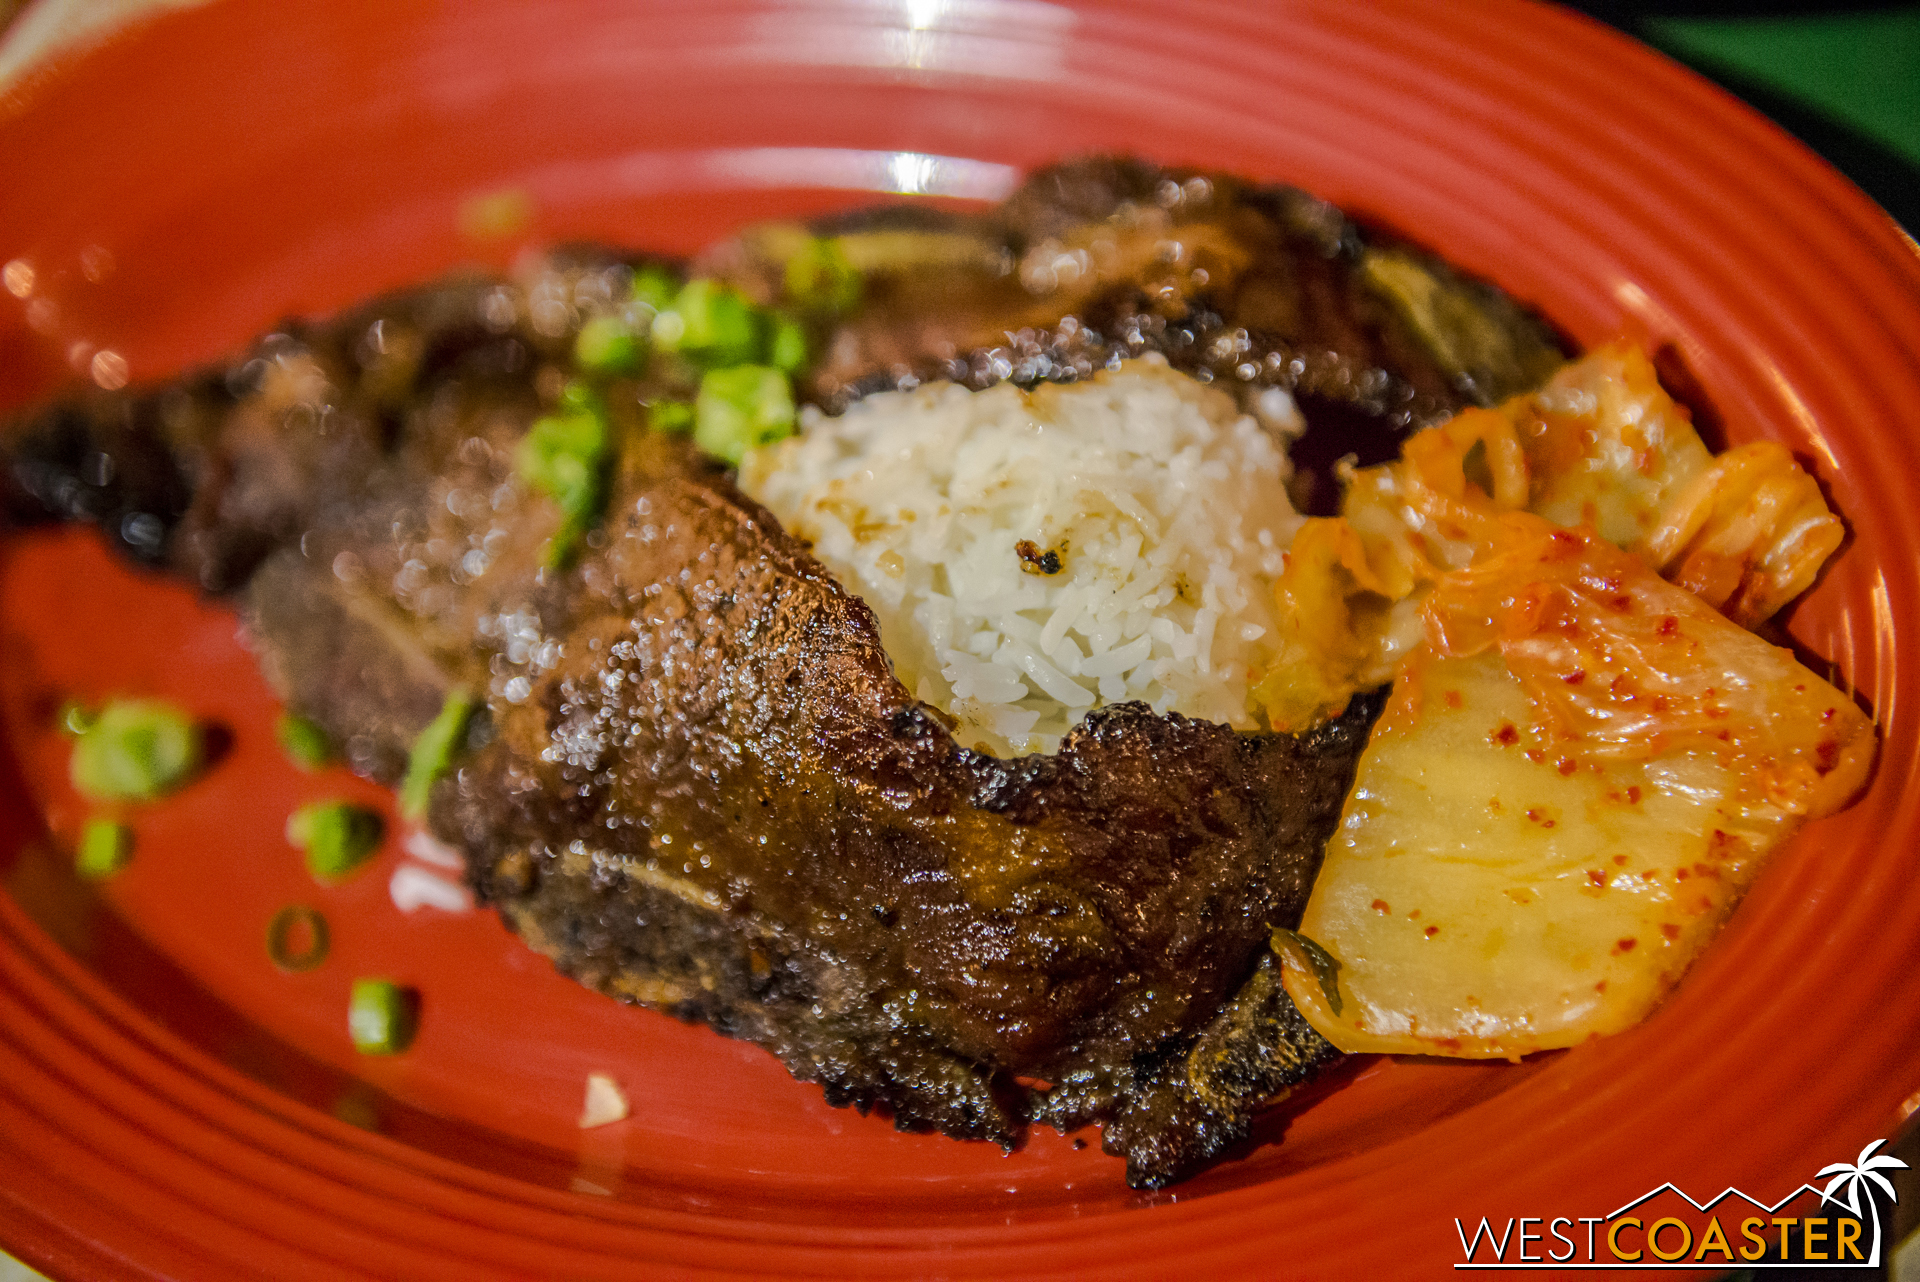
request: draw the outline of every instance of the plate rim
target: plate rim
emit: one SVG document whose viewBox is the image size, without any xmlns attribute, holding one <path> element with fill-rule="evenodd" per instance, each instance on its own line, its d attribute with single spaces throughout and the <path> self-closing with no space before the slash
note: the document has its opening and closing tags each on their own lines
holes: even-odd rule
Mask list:
<svg viewBox="0 0 1920 1282">
<path fill-rule="evenodd" d="M 48 1060 L 150 1055 L 158 1066 L 153 1077 L 124 1078 L 131 1093 L 152 1093 L 160 1077 L 180 1074 L 203 1089 L 233 1097 L 275 1141 L 267 1157 L 315 1145 L 351 1164 L 363 1153 L 389 1167 L 442 1161 L 375 1137 L 323 1116 L 281 1118 L 270 1100 L 243 1098 L 268 1091 L 145 1018 L 56 945 L 7 895 L 0 895 L 0 1009 L 30 1017 L 0 1026 L 0 1062 L 43 1070 L 20 1045 L 31 1039 Z M 1860 238 L 1839 248 L 1888 271 L 1888 292 L 1904 277 L 1912 331 L 1920 334 L 1920 252 L 1865 195 L 1765 118 L 1719 89 L 1652 51 L 1577 14 L 1502 2 L 1501 9 L 1516 20 L 1510 39 L 1560 37 L 1587 42 L 1588 54 L 1621 59 L 1664 95 L 1712 111 L 1713 130 L 1739 137 L 1770 163 L 1797 177 L 1815 202 Z M 957 1229 L 955 1240 L 926 1244 L 927 1230 L 824 1231 L 774 1240 L 746 1233 L 712 1232 L 715 1220 L 648 1210 L 640 1223 L 620 1223 L 621 1232 L 637 1232 L 671 1264 L 714 1263 L 746 1272 L 770 1245 L 789 1252 L 789 1262 L 826 1272 L 843 1267 L 894 1273 L 934 1259 L 964 1268 L 1031 1263 L 1029 1251 L 1044 1244 L 1068 1248 L 1093 1228 L 1060 1235 L 1054 1222 L 1002 1230 L 992 1242 L 964 1242 L 975 1230 Z M 1133 1265 L 1190 1253 L 1202 1229 L 1228 1230 L 1269 1208 L 1262 1184 L 1123 1214 L 1142 1222 L 1114 1261 Z M 94 1247 L 122 1265 L 133 1266 L 126 1225 L 96 1216 L 91 1238 L 68 1233 L 40 1213 L 59 1202 L 52 1192 L 38 1201 L 15 1181 L 0 1201 L 0 1223 L 21 1258 L 58 1269 Z M 137 43 L 151 27 L 144 23 L 56 60 L 33 76 L 15 101 L 21 115 L 110 47 Z M 533 1194 L 528 1219 L 576 1229 L 610 1207 L 497 1175 L 486 1178 L 513 1186 L 490 1195 Z M 1289 1177 L 1290 1186 L 1329 1206 L 1369 1173 L 1342 1168 Z M 1266 1235 L 1257 1233 L 1238 1242 L 1216 1241 L 1213 1252 L 1244 1262 L 1255 1256 Z M 27 1123 L 17 1089 L 22 1076 L 0 1086 L 0 1116 Z M 1380 7 L 1377 13 L 1431 18 L 1446 6 L 1405 0 Z M 0 1136 L 0 1171 L 22 1174 L 19 1151 Z M 1920 1084 L 1920 1050 L 1908 1039 L 1905 1086 Z M 155 15 L 154 25 L 189 20 L 205 9 Z M 675 1248 L 691 1240 L 713 1249 L 698 1260 Z M 179 1114 L 191 1114 L 197 1106 L 174 1097 Z M 0 107 L 0 130 L 19 117 Z M 444 1173 L 417 1178 L 451 1185 Z"/>
</svg>

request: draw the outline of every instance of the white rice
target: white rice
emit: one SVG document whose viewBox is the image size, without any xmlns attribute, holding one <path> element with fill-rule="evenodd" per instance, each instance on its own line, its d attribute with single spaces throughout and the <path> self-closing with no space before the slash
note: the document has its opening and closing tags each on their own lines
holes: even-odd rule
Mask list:
<svg viewBox="0 0 1920 1282">
<path fill-rule="evenodd" d="M 875 611 L 896 674 L 917 697 L 955 717 L 961 744 L 1001 756 L 1052 751 L 1087 711 L 1122 700 L 1250 730 L 1259 724 L 1248 705 L 1249 686 L 1273 662 L 1274 582 L 1299 523 L 1285 490 L 1290 467 L 1275 436 L 1236 410 L 1230 398 L 1148 357 L 1082 383 L 1023 391 L 1006 384 L 976 393 L 947 383 L 869 397 L 836 419 L 805 411 L 800 435 L 748 456 L 740 481 Z M 1056 553 L 1058 573 L 1034 573 L 1016 547 L 1025 541 L 1032 561 Z M 1274 417 L 1297 431 L 1299 419 L 1289 401 Z"/>
</svg>

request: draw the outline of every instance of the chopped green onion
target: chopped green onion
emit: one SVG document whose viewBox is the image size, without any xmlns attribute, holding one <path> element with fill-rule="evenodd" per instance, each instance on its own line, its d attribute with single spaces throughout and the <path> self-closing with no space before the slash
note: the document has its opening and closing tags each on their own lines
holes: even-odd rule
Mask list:
<svg viewBox="0 0 1920 1282">
<path fill-rule="evenodd" d="M 433 784 L 448 768 L 463 738 L 474 709 L 473 697 L 465 688 L 455 688 L 446 695 L 442 709 L 416 740 L 411 750 L 408 768 L 400 793 L 401 811 L 407 818 L 417 820 L 425 815 Z"/>
<path fill-rule="evenodd" d="M 69 772 L 74 786 L 84 795 L 99 801 L 142 801 L 160 797 L 185 785 L 198 769 L 202 758 L 201 732 L 192 720 L 176 706 L 157 700 L 111 701 L 75 739 Z"/>
<path fill-rule="evenodd" d="M 322 768 L 333 759 L 332 747 L 324 730 L 314 721 L 294 713 L 285 713 L 276 722 L 276 737 L 285 755 L 303 770 L 314 771 Z"/>
<path fill-rule="evenodd" d="M 796 304 L 807 310 L 835 313 L 847 311 L 859 301 L 863 284 L 861 274 L 852 267 L 838 241 L 830 238 L 812 237 L 786 262 L 784 277 L 787 295 Z"/>
<path fill-rule="evenodd" d="M 789 379 L 782 371 L 766 366 L 742 365 L 708 371 L 702 378 L 695 406 L 695 442 L 704 450 L 736 466 L 749 449 L 775 441 L 793 433 L 795 410 Z"/>
<path fill-rule="evenodd" d="M 577 379 L 572 379 L 563 384 L 558 400 L 565 410 L 588 411 L 604 421 L 606 414 L 605 406 L 598 391 L 590 383 Z"/>
<path fill-rule="evenodd" d="M 805 329 L 791 317 L 775 315 L 774 326 L 768 347 L 770 364 L 790 374 L 796 372 L 806 363 L 808 356 L 808 343 Z"/>
<path fill-rule="evenodd" d="M 354 980 L 351 990 L 348 1017 L 349 1031 L 354 1048 L 362 1054 L 377 1055 L 396 1054 L 406 1049 L 413 1039 L 417 1028 L 418 1000 L 416 993 L 385 978 L 365 978 Z"/>
<path fill-rule="evenodd" d="M 597 373 L 626 373 L 638 368 L 643 351 L 637 335 L 623 318 L 602 314 L 587 321 L 577 335 L 574 350 L 575 361 L 582 369 Z"/>
<path fill-rule="evenodd" d="M 57 715 L 57 721 L 62 732 L 70 736 L 76 737 L 86 732 L 96 718 L 96 714 L 78 701 L 70 700 L 62 704 Z"/>
<path fill-rule="evenodd" d="M 85 825 L 76 854 L 75 867 L 79 874 L 90 879 L 104 879 L 122 870 L 132 858 L 133 833 L 127 826 L 108 819 L 91 819 Z"/>
<path fill-rule="evenodd" d="M 366 862 L 378 849 L 384 833 L 384 823 L 378 812 L 349 802 L 335 800 L 308 804 L 294 811 L 287 821 L 286 836 L 290 844 L 305 851 L 308 871 L 316 880 L 330 884 L 344 879 Z"/>
<path fill-rule="evenodd" d="M 283 972 L 298 973 L 313 969 L 326 958 L 330 945 L 329 930 L 325 918 L 316 910 L 305 905 L 289 905 L 281 909 L 270 921 L 267 933 L 267 950 L 272 963 Z"/>
<path fill-rule="evenodd" d="M 683 401 L 658 401 L 651 405 L 648 412 L 649 425 L 653 430 L 672 433 L 687 433 L 693 430 L 695 419 L 693 405 Z"/>
<path fill-rule="evenodd" d="M 548 546 L 548 565 L 561 566 L 569 559 L 580 537 L 598 520 L 606 495 L 606 476 L 610 455 L 610 437 L 605 406 L 591 387 L 576 380 L 565 385 L 560 398 L 561 411 L 538 418 L 518 446 L 515 465 L 520 475 L 530 484 L 548 493 L 562 510 L 563 522 Z"/>
<path fill-rule="evenodd" d="M 575 410 L 539 417 L 517 447 L 516 467 L 525 480 L 548 493 L 570 514 L 588 507 L 598 486 L 596 467 L 605 447 L 605 424 L 600 416 L 588 410 Z"/>
<path fill-rule="evenodd" d="M 672 274 L 657 266 L 650 266 L 640 270 L 633 280 L 630 292 L 631 301 L 647 308 L 657 314 L 669 308 L 681 288 L 681 283 Z"/>
<path fill-rule="evenodd" d="M 714 280 L 703 278 L 688 282 L 675 297 L 670 307 L 655 318 L 652 334 L 657 347 L 677 351 L 701 366 L 728 366 L 755 359 L 761 354 L 762 320 L 756 309 L 740 293 Z"/>
</svg>

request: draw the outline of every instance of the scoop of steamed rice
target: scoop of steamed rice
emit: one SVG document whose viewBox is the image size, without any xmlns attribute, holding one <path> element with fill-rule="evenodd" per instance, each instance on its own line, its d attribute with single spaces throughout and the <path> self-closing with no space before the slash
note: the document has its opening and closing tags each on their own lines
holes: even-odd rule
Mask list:
<svg viewBox="0 0 1920 1282">
<path fill-rule="evenodd" d="M 807 411 L 799 435 L 746 457 L 739 482 L 873 609 L 896 673 L 914 696 L 952 716 L 962 745 L 1001 756 L 1050 751 L 1089 710 L 1126 701 L 1242 729 L 1260 728 L 1248 698 L 1250 686 L 1275 660 L 1275 582 L 1300 519 L 1288 500 L 1284 434 L 1301 426 L 1292 404 L 1260 406 L 1269 426 L 1239 412 L 1230 397 L 1156 361 L 1140 359 L 1084 382 L 1025 391 L 1004 384 L 978 392 L 947 383 L 869 397 L 835 419 Z"/>
</svg>

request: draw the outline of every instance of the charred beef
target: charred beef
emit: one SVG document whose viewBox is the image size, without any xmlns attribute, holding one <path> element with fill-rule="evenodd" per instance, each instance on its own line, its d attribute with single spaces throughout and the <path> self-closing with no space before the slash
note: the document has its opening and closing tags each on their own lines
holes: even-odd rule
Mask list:
<svg viewBox="0 0 1920 1282">
<path fill-rule="evenodd" d="M 565 653 L 517 703 L 495 708 L 495 738 L 437 797 L 436 823 L 474 856 L 477 880 L 527 938 L 588 984 L 752 1033 L 799 1074 L 856 1103 L 885 1102 L 900 1120 L 1008 1143 L 1018 1118 L 1010 1075 L 1052 1080 L 1188 1041 L 1245 979 L 1273 924 L 1297 918 L 1365 736 L 1365 710 L 1310 736 L 1246 735 L 1125 704 L 1089 716 L 1053 757 L 1006 762 L 964 751 L 892 676 L 870 614 L 760 512 L 713 477 L 638 475 L 621 488 L 605 548 L 567 601 Z M 734 938 L 731 957 L 708 949 L 667 975 L 637 957 L 622 922 L 656 914 L 665 896 Z"/>
<path fill-rule="evenodd" d="M 806 390 L 829 410 L 874 391 L 945 379 L 978 389 L 999 382 L 1071 381 L 1151 351 L 1199 379 L 1228 389 L 1251 411 L 1263 389 L 1280 387 L 1298 400 L 1309 430 L 1293 447 L 1297 507 L 1329 513 L 1338 502 L 1334 463 L 1351 454 L 1363 465 L 1392 459 L 1403 436 L 1473 404 L 1489 406 L 1542 382 L 1563 358 L 1555 335 L 1513 300 L 1380 228 L 1363 229 L 1335 207 L 1297 189 L 1118 157 L 1095 157 L 1038 172 L 996 210 L 975 217 L 899 206 L 830 218 L 813 229 L 833 233 L 865 275 L 866 302 L 830 335 Z M 695 263 L 765 301 L 778 297 L 784 254 L 803 229 L 776 223 L 714 247 Z"/>
<path fill-rule="evenodd" d="M 887 1107 L 899 1125 L 1012 1144 L 1029 1119 L 1067 1127 L 1100 1120 L 1136 1185 L 1166 1184 L 1246 1134 L 1249 1114 L 1332 1056 L 1275 984 L 1267 935 L 1296 921 L 1377 705 L 1368 699 L 1309 736 L 1247 734 L 1123 704 L 1090 714 L 1054 756 L 1001 760 L 966 751 L 894 678 L 869 611 L 683 438 L 646 431 L 644 404 L 663 389 L 642 379 L 613 387 L 608 406 L 621 447 L 606 520 L 564 573 L 541 555 L 559 514 L 513 476 L 513 446 L 558 388 L 572 334 L 630 265 L 598 250 L 560 254 L 519 282 L 475 278 L 394 297 L 325 323 L 290 324 L 228 367 L 159 389 L 84 397 L 6 425 L 4 510 L 12 520 L 96 519 L 133 555 L 216 591 L 239 591 L 267 673 L 294 708 L 318 720 L 363 774 L 396 780 L 410 744 L 455 686 L 486 693 L 460 766 L 433 793 L 430 826 L 467 853 L 472 884 L 530 944 L 584 984 L 761 1043 L 836 1104 Z M 1111 160 L 1047 171 L 998 211 L 967 220 L 888 215 L 842 226 L 863 255 L 869 305 L 826 328 L 810 389 L 824 403 L 926 377 L 1070 379 L 1145 350 L 1253 396 L 1270 385 L 1299 391 L 1311 423 L 1399 432 L 1475 400 L 1496 399 L 1555 358 L 1547 335 L 1505 300 L 1424 257 L 1369 241 L 1334 211 L 1297 193 Z M 766 238 L 755 233 L 714 251 L 707 264 L 750 290 L 770 288 Z"/>
</svg>

